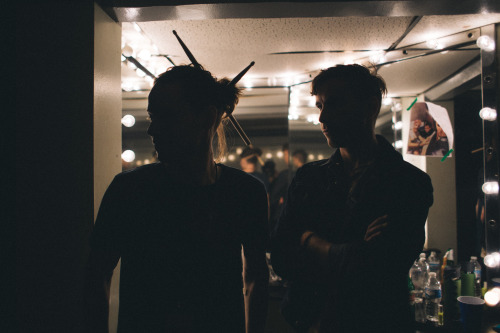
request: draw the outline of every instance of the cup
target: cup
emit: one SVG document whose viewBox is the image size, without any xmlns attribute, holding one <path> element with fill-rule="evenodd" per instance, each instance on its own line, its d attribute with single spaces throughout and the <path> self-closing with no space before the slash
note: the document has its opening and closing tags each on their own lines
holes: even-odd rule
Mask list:
<svg viewBox="0 0 500 333">
<path fill-rule="evenodd" d="M 478 297 L 468 296 L 461 296 L 457 298 L 459 303 L 461 316 L 461 321 L 463 325 L 465 333 L 473 333 L 481 331 L 483 310 L 485 302 L 484 300 Z"/>
</svg>

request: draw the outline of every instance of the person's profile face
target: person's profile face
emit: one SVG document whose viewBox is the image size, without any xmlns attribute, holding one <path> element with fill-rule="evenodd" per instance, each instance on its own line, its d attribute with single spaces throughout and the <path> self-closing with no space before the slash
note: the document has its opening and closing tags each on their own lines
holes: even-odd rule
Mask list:
<svg viewBox="0 0 500 333">
<path fill-rule="evenodd" d="M 188 104 L 180 98 L 180 87 L 172 85 L 165 85 L 161 86 L 154 86 L 148 98 L 148 112 L 150 120 L 150 124 L 147 132 L 151 137 L 155 148 L 158 154 L 158 159 L 163 162 L 173 158 L 174 159 L 178 158 L 192 149 L 197 142 L 199 131 L 197 124 L 191 111 Z"/>
<path fill-rule="evenodd" d="M 333 148 L 342 147 L 348 147 L 357 143 L 361 137 L 366 137 L 367 133 L 370 129 L 366 125 L 369 121 L 366 117 L 366 112 L 363 112 L 363 104 L 359 99 L 354 96 L 353 92 L 349 90 L 345 84 L 339 80 L 332 79 L 327 82 L 321 88 L 316 96 L 316 105 L 320 112 L 319 120 L 321 124 L 322 131 L 327 140 L 328 144 Z"/>
</svg>

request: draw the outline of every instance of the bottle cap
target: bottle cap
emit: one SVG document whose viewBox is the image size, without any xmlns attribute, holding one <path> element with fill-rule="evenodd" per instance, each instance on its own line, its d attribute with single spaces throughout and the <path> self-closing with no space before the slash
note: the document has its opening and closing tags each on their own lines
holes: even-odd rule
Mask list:
<svg viewBox="0 0 500 333">
<path fill-rule="evenodd" d="M 475 256 L 471 256 L 471 260 L 477 260 L 477 257 Z"/>
<path fill-rule="evenodd" d="M 453 249 L 450 249 L 448 253 L 448 260 L 454 260 L 454 254 Z"/>
</svg>

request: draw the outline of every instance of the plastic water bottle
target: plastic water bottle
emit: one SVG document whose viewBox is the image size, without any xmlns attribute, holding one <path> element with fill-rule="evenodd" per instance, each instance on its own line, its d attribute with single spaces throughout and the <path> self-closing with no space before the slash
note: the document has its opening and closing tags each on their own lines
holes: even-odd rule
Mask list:
<svg viewBox="0 0 500 333">
<path fill-rule="evenodd" d="M 425 283 L 424 283 L 427 272 L 425 270 L 425 265 L 420 264 L 419 260 L 422 259 L 416 260 L 410 269 L 409 274 L 411 282 L 415 290 L 411 291 L 412 295 L 412 300 L 414 311 L 414 317 L 415 321 L 422 323 L 426 322 L 425 306 L 424 301 L 424 291 Z"/>
<path fill-rule="evenodd" d="M 429 267 L 430 272 L 436 272 L 436 274 L 439 272 L 440 268 L 440 261 L 437 256 L 435 251 L 432 251 L 428 259 Z"/>
<path fill-rule="evenodd" d="M 474 293 L 476 297 L 481 297 L 482 293 L 481 282 L 481 266 L 477 260 L 477 256 L 471 256 L 470 264 L 472 272 L 473 272 L 475 276 L 475 280 Z"/>
<path fill-rule="evenodd" d="M 439 322 L 439 305 L 441 301 L 442 294 L 441 289 L 441 285 L 437 277 L 435 272 L 430 272 L 428 280 L 425 287 L 425 303 L 426 317 L 427 321 L 436 326 L 438 326 Z"/>
<path fill-rule="evenodd" d="M 424 286 L 424 285 L 421 284 L 422 271 L 421 267 L 418 262 L 418 260 L 416 260 L 410 269 L 409 274 L 410 278 L 415 290 L 423 290 Z"/>
<path fill-rule="evenodd" d="M 426 283 L 427 283 L 429 271 L 429 265 L 426 260 L 426 256 L 425 253 L 421 253 L 419 259 L 418 264 L 420 268 L 422 273 L 420 279 L 420 284 L 422 289 L 425 288 Z"/>
</svg>

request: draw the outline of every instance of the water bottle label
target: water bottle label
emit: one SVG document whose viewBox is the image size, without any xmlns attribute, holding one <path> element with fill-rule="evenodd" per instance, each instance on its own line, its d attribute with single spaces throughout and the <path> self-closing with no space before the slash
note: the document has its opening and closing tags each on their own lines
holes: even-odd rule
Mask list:
<svg viewBox="0 0 500 333">
<path fill-rule="evenodd" d="M 431 263 L 429 264 L 430 268 L 430 271 L 433 272 L 437 272 L 439 269 L 439 264 L 437 263 Z"/>
<path fill-rule="evenodd" d="M 475 269 L 474 271 L 475 277 L 476 279 L 480 279 L 481 277 L 481 269 Z"/>
<path fill-rule="evenodd" d="M 428 299 L 432 299 L 441 298 L 441 290 L 439 289 L 434 289 L 426 288 L 425 291 L 425 298 Z"/>
</svg>

